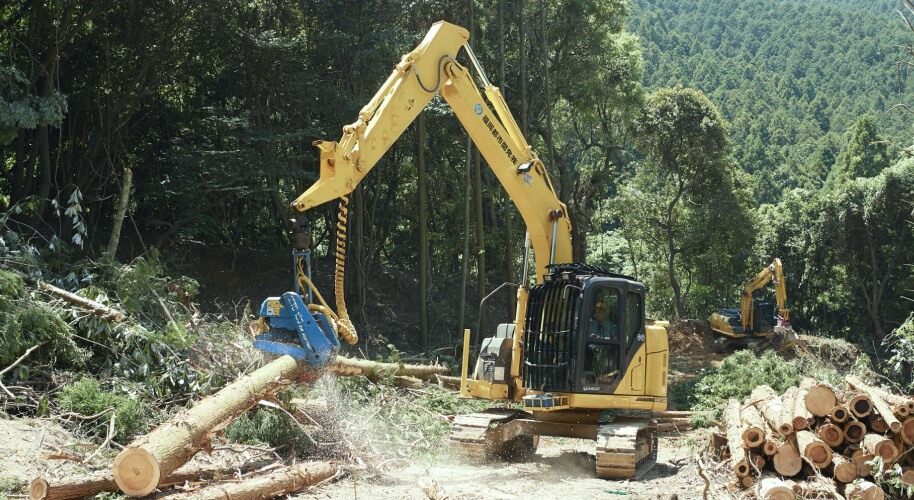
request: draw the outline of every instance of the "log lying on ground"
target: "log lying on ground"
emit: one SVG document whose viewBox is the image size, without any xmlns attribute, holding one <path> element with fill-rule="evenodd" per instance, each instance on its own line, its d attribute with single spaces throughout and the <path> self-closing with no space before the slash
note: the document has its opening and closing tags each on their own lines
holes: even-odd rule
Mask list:
<svg viewBox="0 0 914 500">
<path fill-rule="evenodd" d="M 198 451 L 209 444 L 212 436 L 226 427 L 238 416 L 246 411 L 263 398 L 278 389 L 286 382 L 298 378 L 305 368 L 292 356 L 283 356 L 250 374 L 238 379 L 215 394 L 200 401 L 187 411 L 183 411 L 166 423 L 155 428 L 147 435 L 136 440 L 117 456 L 112 467 L 113 476 L 120 490 L 130 496 L 144 496 L 152 492 L 170 474 L 184 464 Z"/>
<path fill-rule="evenodd" d="M 338 472 L 338 467 L 327 462 L 314 462 L 288 467 L 269 474 L 260 475 L 247 480 L 235 483 L 222 483 L 194 491 L 179 493 L 162 497 L 156 500 L 262 500 L 293 493 L 331 478 Z"/>
<path fill-rule="evenodd" d="M 758 497 L 767 500 L 795 500 L 796 496 L 792 488 L 781 479 L 775 475 L 769 472 L 764 472 L 761 476 L 758 485 Z"/>
<path fill-rule="evenodd" d="M 106 470 L 87 474 L 76 475 L 58 479 L 41 476 L 31 482 L 28 496 L 29 500 L 62 500 L 88 497 L 103 492 L 115 492 L 119 490 L 111 471 Z M 160 486 L 167 486 L 202 480 L 207 480 L 219 477 L 232 476 L 236 471 L 247 472 L 264 467 L 274 461 L 260 461 L 240 467 L 225 467 L 190 465 L 186 465 L 175 471 L 162 481 Z"/>
<path fill-rule="evenodd" d="M 382 363 L 366 360 L 359 360 L 337 356 L 334 362 L 327 367 L 327 371 L 343 376 L 366 376 L 369 380 L 376 381 L 389 376 L 407 376 L 425 380 L 436 381 L 436 375 L 447 375 L 449 371 L 448 367 L 437 365 L 413 365 L 393 363 Z"/>
<path fill-rule="evenodd" d="M 827 416 L 835 406 L 837 402 L 837 398 L 835 392 L 830 386 L 823 384 L 818 384 L 809 389 L 804 399 L 806 408 L 810 413 L 816 416 L 821 417 Z"/>
<path fill-rule="evenodd" d="M 799 451 L 805 461 L 810 464 L 821 469 L 826 467 L 832 462 L 832 452 L 831 448 L 811 432 L 806 430 L 796 432 Z"/>
<path fill-rule="evenodd" d="M 734 471 L 737 478 L 743 478 L 749 475 L 751 468 L 747 459 L 747 456 L 742 439 L 740 413 L 740 405 L 738 401 L 734 399 L 730 399 L 723 418 L 726 426 L 726 434 Z"/>
<path fill-rule="evenodd" d="M 895 417 L 892 409 L 883 397 L 887 393 L 864 384 L 858 377 L 849 374 L 845 378 L 846 383 L 850 386 L 865 393 L 871 400 L 876 410 L 885 421 L 892 432 L 897 433 L 901 431 L 902 426 L 900 421 Z"/>
</svg>

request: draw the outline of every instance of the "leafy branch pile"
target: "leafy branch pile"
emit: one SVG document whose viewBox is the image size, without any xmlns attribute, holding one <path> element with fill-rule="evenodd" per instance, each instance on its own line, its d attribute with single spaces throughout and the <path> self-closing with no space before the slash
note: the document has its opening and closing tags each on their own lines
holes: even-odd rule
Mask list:
<svg viewBox="0 0 914 500">
<path fill-rule="evenodd" d="M 206 393 L 234 379 L 256 356 L 246 333 L 225 318 L 201 315 L 191 302 L 198 288 L 194 279 L 168 277 L 156 251 L 125 266 L 106 255 L 98 261 L 82 260 L 67 268 L 61 264 L 70 258 L 63 243 L 41 248 L 8 231 L 0 243 L 0 368 L 11 365 L 30 349 L 36 348 L 3 376 L 9 392 L 0 394 L 0 404 L 7 414 L 44 415 L 58 411 L 94 415 L 116 407 L 116 442 L 123 442 L 161 420 L 170 407 Z M 22 275 L 37 279 L 127 314 L 121 323 L 104 319 L 42 290 L 27 285 Z M 107 431 L 107 415 L 80 424 L 79 433 L 104 436 Z"/>
</svg>

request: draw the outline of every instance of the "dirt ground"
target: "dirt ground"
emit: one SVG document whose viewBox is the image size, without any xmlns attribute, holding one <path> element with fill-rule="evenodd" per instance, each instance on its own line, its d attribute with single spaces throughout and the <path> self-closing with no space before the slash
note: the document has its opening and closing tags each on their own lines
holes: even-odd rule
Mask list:
<svg viewBox="0 0 914 500">
<path fill-rule="evenodd" d="M 431 498 L 456 500 L 461 499 L 479 499 L 566 498 L 570 499 L 601 498 L 660 499 L 675 494 L 681 499 L 700 499 L 705 483 L 698 475 L 693 455 L 707 443 L 709 430 L 696 430 L 678 434 L 663 434 L 660 440 L 658 462 L 639 480 L 613 481 L 596 478 L 595 469 L 595 441 L 542 437 L 536 455 L 524 463 L 499 462 L 481 465 L 444 462 L 434 463 L 397 463 L 380 473 L 350 476 L 315 492 L 316 498 L 351 499 L 404 499 Z M 438 491 L 437 496 L 424 493 L 435 487 Z"/>
</svg>

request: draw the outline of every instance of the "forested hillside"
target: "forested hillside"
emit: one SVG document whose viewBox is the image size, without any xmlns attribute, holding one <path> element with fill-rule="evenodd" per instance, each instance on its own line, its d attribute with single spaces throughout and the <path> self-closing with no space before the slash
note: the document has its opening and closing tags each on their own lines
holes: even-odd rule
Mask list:
<svg viewBox="0 0 914 500">
<path fill-rule="evenodd" d="M 910 119 L 902 110 L 884 115 L 908 91 L 909 78 L 906 66 L 898 74 L 895 63 L 908 56 L 899 46 L 904 40 L 906 28 L 898 13 L 901 3 L 889 0 L 803 1 L 763 0 L 754 2 L 699 0 L 676 2 L 632 0 L 629 29 L 639 35 L 645 63 L 644 85 L 651 90 L 680 84 L 703 91 L 716 103 L 732 126 L 731 133 L 737 165 L 753 175 L 753 192 L 758 203 L 777 202 L 789 188 L 800 187 L 816 190 L 823 186 L 844 150 L 847 137 L 862 116 L 874 118 L 879 137 L 905 148 L 912 143 Z"/>
<path fill-rule="evenodd" d="M 0 210 L 2 256 L 8 264 L 76 290 L 91 284 L 104 253 L 126 264 L 157 249 L 172 273 L 200 274 L 209 294 L 230 302 L 241 284 L 253 289 L 254 301 L 283 290 L 255 288 L 267 280 L 243 260 L 251 249 L 282 255 L 288 249 L 289 202 L 319 177 L 316 140 L 337 140 L 406 52 L 412 50 L 436 20 L 445 20 L 471 29 L 470 41 L 488 77 L 502 92 L 520 127 L 554 179 L 556 195 L 568 208 L 574 259 L 630 274 L 650 286 L 648 309 L 654 316 L 702 318 L 735 302 L 745 281 L 778 256 L 785 262 L 791 318 L 800 329 L 873 343 L 899 327 L 909 315 L 911 214 L 914 165 L 894 147 L 876 140 L 910 145 L 912 116 L 899 110 L 883 118 L 884 111 L 907 96 L 903 71 L 899 96 L 895 62 L 905 57 L 901 46 L 914 37 L 890 1 L 677 1 L 623 0 L 366 2 L 99 2 L 11 3 L 0 7 Z M 514 315 L 505 309 L 477 319 L 479 300 L 504 282 L 519 282 L 523 267 L 524 223 L 444 101 L 436 97 L 349 197 L 347 299 L 357 324 L 391 316 L 377 307 L 399 308 L 405 342 L 423 348 L 447 342 L 466 325 L 488 331 Z M 316 257 L 335 255 L 336 203 L 310 210 Z M 385 270 L 417 277 L 415 302 L 369 292 Z M 202 248 L 219 249 L 232 257 L 205 270 L 178 265 Z M 504 288 L 493 302 L 508 304 L 513 293 Z M 428 335 L 428 316 L 445 335 Z M 472 67 L 464 50 L 456 61 Z"/>
</svg>

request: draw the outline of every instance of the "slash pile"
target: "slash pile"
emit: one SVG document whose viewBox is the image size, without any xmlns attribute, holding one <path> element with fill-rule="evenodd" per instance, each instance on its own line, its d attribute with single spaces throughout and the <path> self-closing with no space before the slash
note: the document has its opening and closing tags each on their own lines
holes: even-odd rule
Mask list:
<svg viewBox="0 0 914 500">
<path fill-rule="evenodd" d="M 914 485 L 914 454 L 909 453 L 914 445 L 914 397 L 896 395 L 868 385 L 851 374 L 845 378 L 846 390 L 842 391 L 808 378 L 779 395 L 768 386 L 756 387 L 747 401 L 729 400 L 721 424 L 721 432 L 711 436 L 712 451 L 732 459 L 733 472 L 738 486 L 749 487 L 757 483 L 760 498 L 793 498 L 797 495 L 808 497 L 881 499 L 885 496 L 873 477 L 872 459 L 880 457 L 886 470 L 895 463 L 902 465 L 904 484 Z"/>
</svg>

